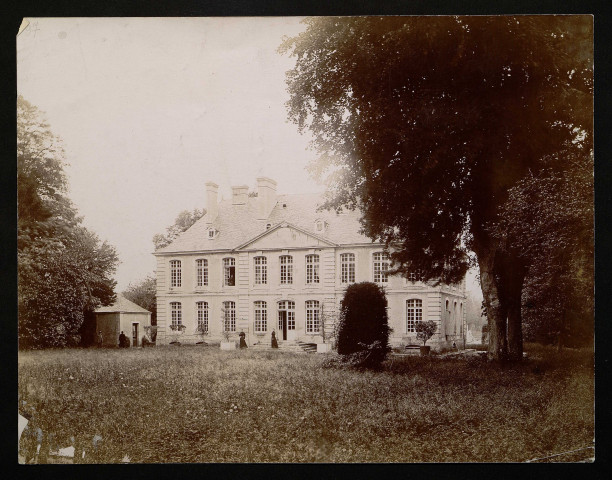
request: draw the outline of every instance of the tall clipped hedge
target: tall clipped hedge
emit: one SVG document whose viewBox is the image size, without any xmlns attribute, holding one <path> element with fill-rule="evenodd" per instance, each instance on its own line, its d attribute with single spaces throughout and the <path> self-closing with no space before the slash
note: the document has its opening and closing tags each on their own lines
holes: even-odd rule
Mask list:
<svg viewBox="0 0 612 480">
<path fill-rule="evenodd" d="M 337 348 L 340 355 L 353 357 L 360 366 L 378 366 L 385 358 L 390 349 L 388 338 L 391 330 L 388 325 L 387 302 L 383 288 L 371 282 L 363 282 L 350 285 L 347 289 L 341 304 L 341 318 L 338 333 Z"/>
</svg>

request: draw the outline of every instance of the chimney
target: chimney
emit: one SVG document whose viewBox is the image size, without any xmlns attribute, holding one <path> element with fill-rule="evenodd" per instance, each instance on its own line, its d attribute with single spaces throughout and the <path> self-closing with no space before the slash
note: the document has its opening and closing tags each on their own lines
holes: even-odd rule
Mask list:
<svg viewBox="0 0 612 480">
<path fill-rule="evenodd" d="M 247 203 L 248 191 L 248 185 L 242 185 L 240 186 L 232 186 L 232 205 L 244 205 Z"/>
<path fill-rule="evenodd" d="M 258 191 L 258 201 L 257 218 L 261 220 L 266 219 L 270 214 L 276 203 L 276 189 L 277 183 L 272 179 L 265 177 L 257 177 Z"/>
<path fill-rule="evenodd" d="M 213 182 L 208 182 L 204 185 L 206 186 L 207 202 L 207 214 L 209 218 L 208 222 L 213 222 L 217 216 L 218 212 L 218 203 L 217 201 L 218 185 Z"/>
</svg>

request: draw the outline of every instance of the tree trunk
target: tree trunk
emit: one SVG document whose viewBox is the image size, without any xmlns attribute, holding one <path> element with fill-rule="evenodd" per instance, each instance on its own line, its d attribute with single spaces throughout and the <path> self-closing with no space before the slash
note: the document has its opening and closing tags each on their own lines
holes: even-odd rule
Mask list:
<svg viewBox="0 0 612 480">
<path fill-rule="evenodd" d="M 486 308 L 489 330 L 489 342 L 488 355 L 489 359 L 500 361 L 505 359 L 507 354 L 507 310 L 506 306 L 502 304 L 502 296 L 495 277 L 495 250 L 486 248 L 477 248 L 476 254 L 479 262 L 481 287 Z"/>
<path fill-rule="evenodd" d="M 565 322 L 565 305 L 562 305 L 562 312 L 561 319 L 559 327 L 558 341 L 557 346 L 557 351 L 561 353 L 563 346 L 563 337 Z"/>
<path fill-rule="evenodd" d="M 521 361 L 523 357 L 522 318 L 521 311 L 521 300 L 524 280 L 527 269 L 525 265 L 517 258 L 511 256 L 507 256 L 504 262 L 503 273 L 504 297 L 508 310 L 508 359 L 512 361 Z"/>
<path fill-rule="evenodd" d="M 521 301 L 519 296 L 517 301 L 516 297 L 509 300 L 508 317 L 508 359 L 512 361 L 518 361 L 522 360 L 523 356 L 522 320 L 521 313 Z"/>
</svg>

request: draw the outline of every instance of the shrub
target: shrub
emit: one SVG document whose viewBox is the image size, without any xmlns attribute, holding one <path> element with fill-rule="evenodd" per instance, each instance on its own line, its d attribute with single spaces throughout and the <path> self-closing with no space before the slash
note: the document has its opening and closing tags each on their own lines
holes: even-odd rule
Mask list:
<svg viewBox="0 0 612 480">
<path fill-rule="evenodd" d="M 424 346 L 428 340 L 433 336 L 437 328 L 437 326 L 435 322 L 431 320 L 427 321 L 421 321 L 417 322 L 415 327 L 417 334 L 417 339 L 422 340 Z"/>
<path fill-rule="evenodd" d="M 348 362 L 355 366 L 373 368 L 380 366 L 390 349 L 388 339 L 391 330 L 388 325 L 387 308 L 387 301 L 383 288 L 371 282 L 364 282 L 351 285 L 347 288 L 341 304 L 341 313 L 337 340 L 338 352 Z"/>
</svg>

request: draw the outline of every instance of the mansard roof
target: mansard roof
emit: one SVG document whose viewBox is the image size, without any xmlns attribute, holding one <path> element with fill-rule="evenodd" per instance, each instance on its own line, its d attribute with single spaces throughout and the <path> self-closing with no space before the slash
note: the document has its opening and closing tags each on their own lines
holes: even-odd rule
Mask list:
<svg viewBox="0 0 612 480">
<path fill-rule="evenodd" d="M 344 210 L 341 214 L 325 210 L 317 211 L 317 207 L 324 202 L 321 194 L 289 194 L 287 195 L 278 195 L 276 204 L 266 220 L 257 220 L 257 197 L 248 197 L 245 205 L 232 205 L 232 198 L 219 202 L 218 215 L 211 224 L 208 213 L 182 234 L 171 244 L 155 252 L 157 254 L 202 251 L 233 250 L 246 244 L 265 233 L 267 223 L 273 228 L 282 223 L 286 223 L 319 238 L 334 244 L 355 244 L 372 243 L 371 239 L 359 233 L 360 227 L 360 212 Z M 315 232 L 315 223 L 318 219 L 327 223 L 323 232 Z M 208 239 L 208 231 L 212 226 L 218 233 L 213 239 Z"/>
</svg>

